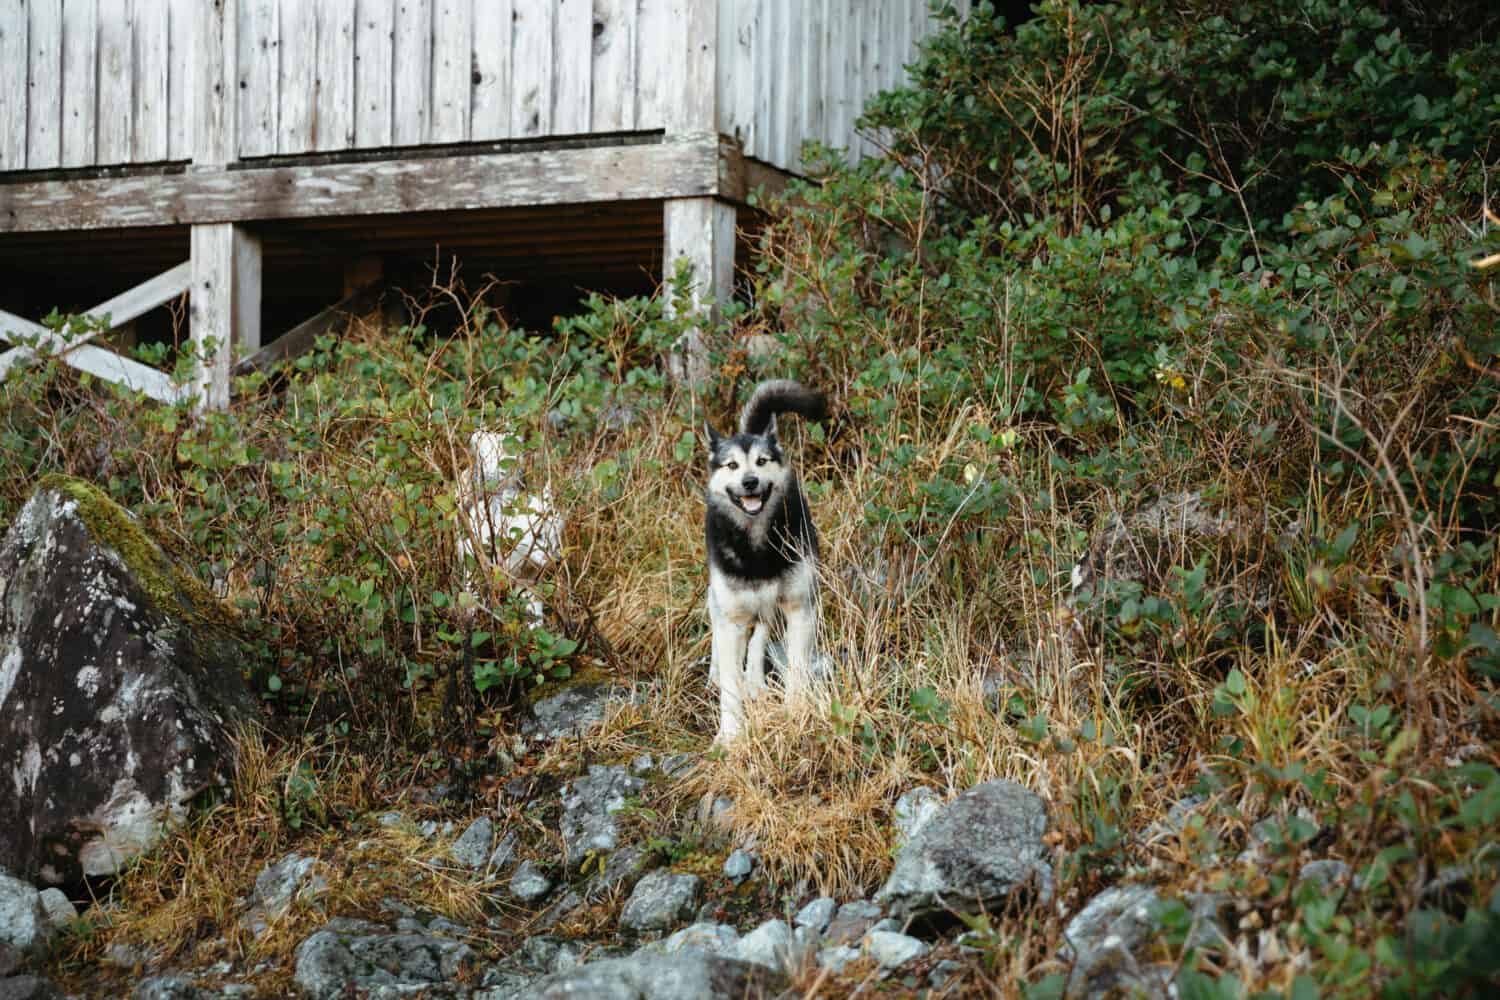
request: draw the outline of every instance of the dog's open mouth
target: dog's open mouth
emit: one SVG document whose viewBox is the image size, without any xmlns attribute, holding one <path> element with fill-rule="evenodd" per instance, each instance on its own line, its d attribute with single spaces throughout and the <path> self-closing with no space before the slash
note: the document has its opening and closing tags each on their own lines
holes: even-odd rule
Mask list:
<svg viewBox="0 0 1500 1000">
<path fill-rule="evenodd" d="M 732 497 L 736 504 L 748 515 L 755 516 L 763 510 L 769 491 L 764 494 L 749 494 Z"/>
</svg>

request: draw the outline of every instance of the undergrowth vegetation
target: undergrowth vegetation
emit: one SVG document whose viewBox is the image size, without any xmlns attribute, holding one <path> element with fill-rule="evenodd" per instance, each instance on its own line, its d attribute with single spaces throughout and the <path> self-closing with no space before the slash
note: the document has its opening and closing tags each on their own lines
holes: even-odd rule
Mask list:
<svg viewBox="0 0 1500 1000">
<path fill-rule="evenodd" d="M 841 893 L 873 889 L 888 870 L 894 798 L 917 783 L 951 793 L 998 775 L 1019 780 L 1049 801 L 1064 912 L 1122 877 L 1227 894 L 1231 943 L 1189 946 L 1188 913 L 1166 914 L 1183 996 L 1479 995 L 1500 969 L 1499 570 L 1495 543 L 1500 485 L 1500 271 L 1473 266 L 1500 249 L 1490 190 L 1500 178 L 1500 51 L 1495 14 L 1481 7 L 1302 2 L 1087 5 L 1048 1 L 1018 29 L 980 15 L 932 40 L 906 88 L 877 98 L 864 122 L 889 141 L 889 156 L 848 167 L 831 151 L 770 210 L 753 269 L 754 295 L 708 332 L 713 380 L 697 390 L 671 385 L 658 361 L 690 324 L 655 301 L 597 301 L 544 336 L 513 329 L 462 288 L 456 329 L 360 324 L 268 379 L 247 380 L 222 414 L 153 407 L 47 361 L 8 378 L 0 402 L 0 522 L 8 522 L 41 475 L 62 471 L 100 483 L 235 604 L 258 649 L 257 690 L 321 748 L 341 740 L 363 752 L 471 736 L 508 748 L 516 700 L 577 670 L 629 678 L 645 691 L 585 744 L 565 743 L 541 763 L 564 774 L 585 758 L 704 748 L 712 731 L 700 527 L 701 421 L 723 422 L 759 377 L 796 377 L 831 394 L 832 420 L 787 431 L 824 541 L 821 643 L 833 680 L 811 718 L 757 705 L 743 744 L 704 760 L 689 783 L 642 808 L 643 824 L 728 794 L 734 826 L 779 878 Z M 542 584 L 547 620 L 536 626 L 504 575 L 458 560 L 455 503 L 473 429 L 514 432 L 532 491 L 549 482 L 567 522 L 564 559 Z M 1057 996 L 1063 980 L 1058 914 L 1041 907 L 990 915 L 971 980 L 1004 995 Z M 1323 856 L 1347 861 L 1353 876 L 1325 892 L 1296 877 L 1302 862 Z M 286 774 L 338 783 L 292 740 Z M 334 824 L 326 803 L 305 813 L 312 828 Z"/>
</svg>

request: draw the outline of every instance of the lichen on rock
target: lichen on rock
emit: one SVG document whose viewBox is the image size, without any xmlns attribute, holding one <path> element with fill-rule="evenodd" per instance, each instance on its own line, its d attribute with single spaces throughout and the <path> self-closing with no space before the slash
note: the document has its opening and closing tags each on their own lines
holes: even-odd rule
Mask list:
<svg viewBox="0 0 1500 1000">
<path fill-rule="evenodd" d="M 158 547 L 136 520 L 95 487 L 74 478 L 49 476 L 21 510 L 0 547 L 0 711 L 8 721 L 0 738 L 0 858 L 0 866 L 50 884 L 72 884 L 86 876 L 110 874 L 156 841 L 164 825 L 183 819 L 196 795 L 229 782 L 232 726 L 254 713 L 254 702 L 240 672 L 244 658 L 232 613 Z"/>
</svg>

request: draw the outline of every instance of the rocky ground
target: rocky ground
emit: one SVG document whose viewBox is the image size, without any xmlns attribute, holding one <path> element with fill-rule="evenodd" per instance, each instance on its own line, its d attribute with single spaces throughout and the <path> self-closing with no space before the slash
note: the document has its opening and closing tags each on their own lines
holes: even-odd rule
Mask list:
<svg viewBox="0 0 1500 1000">
<path fill-rule="evenodd" d="M 945 802 L 923 787 L 901 800 L 892 875 L 872 898 L 833 899 L 807 887 L 773 885 L 758 864 L 754 846 L 706 834 L 697 851 L 677 858 L 670 846 L 633 841 L 630 817 L 651 790 L 690 777 L 695 758 L 682 754 L 593 765 L 559 787 L 542 790 L 522 774 L 507 783 L 505 809 L 478 815 L 466 824 L 420 820 L 400 810 L 378 812 L 320 854 L 290 853 L 265 866 L 239 902 L 239 927 L 252 942 L 275 935 L 292 916 L 316 918 L 283 962 L 227 959 L 204 969 L 117 941 L 98 970 L 66 970 L 61 984 L 22 969 L 55 935 L 75 933 L 80 917 L 65 896 L 7 876 L 0 879 L 0 925 L 5 931 L 0 999 L 127 994 L 139 1000 L 296 995 L 316 998 L 420 996 L 480 1000 L 539 997 L 693 998 L 856 994 L 962 996 L 988 992 L 982 915 L 1016 907 L 1065 909 L 1054 898 L 1048 813 L 1040 798 L 1011 781 L 987 781 Z M 1163 929 L 1163 895 L 1147 884 L 1125 884 L 1107 889 L 1069 915 L 1064 928 L 1068 996 L 1167 995 L 1174 969 L 1153 959 L 1152 942 Z M 364 839 L 397 832 L 418 845 L 407 874 L 438 892 L 443 883 L 469 885 L 486 901 L 482 919 L 460 922 L 393 896 L 380 900 L 374 919 L 328 912 L 332 880 L 361 877 L 356 865 Z M 629 693 L 606 685 L 581 685 L 536 703 L 527 730 L 538 746 L 583 734 Z M 1185 899 L 1195 940 L 1227 943 L 1235 902 L 1204 892 Z M 1339 893 L 1349 875 L 1336 861 L 1308 864 L 1303 876 Z M 712 804 L 702 835 L 735 806 L 722 799 Z"/>
</svg>

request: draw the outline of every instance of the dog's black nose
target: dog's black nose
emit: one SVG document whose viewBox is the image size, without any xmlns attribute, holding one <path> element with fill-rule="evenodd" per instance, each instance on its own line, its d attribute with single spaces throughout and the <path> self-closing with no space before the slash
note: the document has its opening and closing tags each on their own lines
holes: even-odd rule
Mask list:
<svg viewBox="0 0 1500 1000">
<path fill-rule="evenodd" d="M 759 481 L 757 477 L 753 476 L 747 476 L 742 481 L 742 488 L 748 492 L 754 492 L 758 489 Z"/>
</svg>

